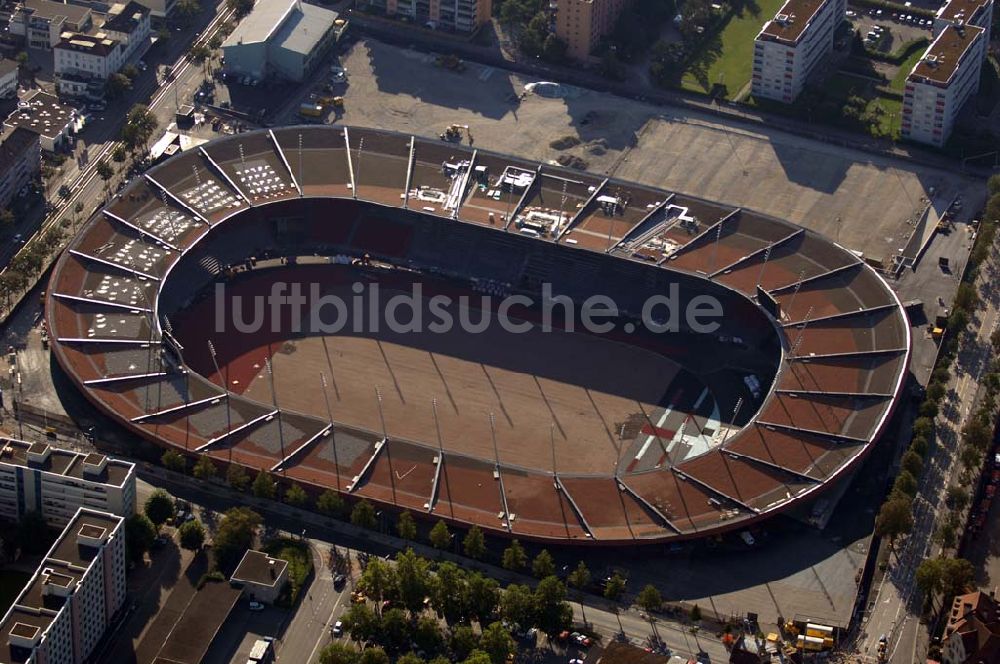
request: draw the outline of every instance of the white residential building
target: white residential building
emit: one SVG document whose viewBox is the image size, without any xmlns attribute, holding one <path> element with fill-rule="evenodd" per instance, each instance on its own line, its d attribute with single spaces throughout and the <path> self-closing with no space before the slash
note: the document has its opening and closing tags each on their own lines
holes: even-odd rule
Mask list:
<svg viewBox="0 0 1000 664">
<path fill-rule="evenodd" d="M 988 45 L 984 28 L 971 25 L 960 27 L 948 24 L 939 34 L 907 77 L 904 91 L 901 133 L 904 138 L 941 147 L 948 140 L 960 111 L 965 103 L 978 89 L 982 65 Z"/>
<path fill-rule="evenodd" d="M 752 93 L 755 97 L 764 98 L 790 103 L 798 96 L 813 70 L 832 48 L 836 28 L 842 20 L 846 9 L 846 0 L 786 0 L 776 16 L 765 24 L 755 40 L 752 80 Z"/>
<path fill-rule="evenodd" d="M 111 10 L 108 18 L 101 29 L 108 37 L 117 41 L 122 45 L 123 53 L 123 63 L 129 61 L 138 50 L 141 54 L 142 48 L 149 43 L 151 32 L 150 12 L 149 8 L 132 0 L 123 6 L 117 5 Z"/>
<path fill-rule="evenodd" d="M 13 11 L 9 27 L 10 33 L 24 37 L 30 47 L 50 50 L 60 42 L 61 34 L 66 31 L 86 32 L 92 28 L 93 22 L 92 12 L 89 8 L 50 0 L 23 0 Z"/>
<path fill-rule="evenodd" d="M 41 160 L 40 138 L 37 134 L 27 129 L 18 127 L 0 134 L 0 208 L 7 208 L 16 195 L 27 185 L 34 181 L 40 172 Z M 0 478 L 0 485 L 4 482 Z"/>
<path fill-rule="evenodd" d="M 104 87 L 108 77 L 119 71 L 124 62 L 124 54 L 122 44 L 102 33 L 95 35 L 88 35 L 76 33 L 64 33 L 61 40 L 54 50 L 54 71 L 56 75 L 60 94 L 65 96 L 99 98 L 103 97 Z"/>
<path fill-rule="evenodd" d="M 31 664 L 80 664 L 88 659 L 126 601 L 126 574 L 124 518 L 112 514 L 81 508 L 73 516 L 32 577 L 0 622 L 0 662 Z"/>
<path fill-rule="evenodd" d="M 983 28 L 986 32 L 985 38 L 987 45 L 989 42 L 994 4 L 993 0 L 950 0 L 937 11 L 933 26 L 933 36 L 937 37 L 947 25 L 953 25 L 959 27 L 966 25 L 973 25 Z"/>
<path fill-rule="evenodd" d="M 74 130 L 76 112 L 74 108 L 60 102 L 57 97 L 40 89 L 30 91 L 23 96 L 17 106 L 4 121 L 4 131 L 22 127 L 39 135 L 41 150 L 51 152 L 56 152 L 65 148 L 69 143 Z"/>
<path fill-rule="evenodd" d="M 47 523 L 56 527 L 63 527 L 81 507 L 128 517 L 134 513 L 136 497 L 134 464 L 108 457 L 99 453 L 84 454 L 56 448 L 41 442 L 32 443 L 0 438 L 0 517 L 13 522 L 29 511 L 39 511 Z"/>
<path fill-rule="evenodd" d="M 18 86 L 18 74 L 19 68 L 16 62 L 12 60 L 0 57 L 0 99 L 11 98 L 16 97 Z"/>
</svg>

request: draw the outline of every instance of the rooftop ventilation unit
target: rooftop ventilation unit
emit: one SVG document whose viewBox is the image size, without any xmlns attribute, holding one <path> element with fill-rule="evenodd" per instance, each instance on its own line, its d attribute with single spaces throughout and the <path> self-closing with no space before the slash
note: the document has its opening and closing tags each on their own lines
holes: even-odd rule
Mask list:
<svg viewBox="0 0 1000 664">
<path fill-rule="evenodd" d="M 791 21 L 791 17 L 787 14 L 780 13 L 776 15 L 776 21 L 783 25 L 787 24 Z"/>
</svg>

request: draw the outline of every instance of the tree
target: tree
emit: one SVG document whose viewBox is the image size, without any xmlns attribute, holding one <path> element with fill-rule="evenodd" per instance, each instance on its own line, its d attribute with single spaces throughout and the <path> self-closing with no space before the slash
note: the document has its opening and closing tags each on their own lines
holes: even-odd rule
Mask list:
<svg viewBox="0 0 1000 664">
<path fill-rule="evenodd" d="M 396 525 L 397 534 L 404 540 L 412 541 L 416 539 L 417 533 L 417 527 L 412 515 L 409 511 L 403 511 L 398 517 Z"/>
<path fill-rule="evenodd" d="M 213 548 L 219 569 L 227 574 L 233 570 L 247 550 L 253 547 L 258 529 L 262 522 L 259 514 L 246 507 L 235 507 L 226 511 L 220 521 L 213 540 Z"/>
<path fill-rule="evenodd" d="M 381 602 L 386 599 L 391 599 L 397 595 L 397 578 L 396 569 L 380 558 L 372 558 L 365 567 L 358 584 L 359 588 L 370 597 L 376 601 L 379 611 Z"/>
<path fill-rule="evenodd" d="M 555 564 L 551 555 L 545 548 L 534 558 L 532 565 L 532 571 L 535 577 L 541 579 L 555 574 Z"/>
<path fill-rule="evenodd" d="M 901 497 L 896 497 L 884 502 L 876 519 L 875 531 L 878 536 L 889 537 L 890 547 L 898 537 L 908 533 L 912 530 L 913 524 L 912 510 L 910 501 Z"/>
<path fill-rule="evenodd" d="M 292 484 L 285 493 L 284 500 L 287 504 L 293 507 L 302 508 L 308 503 L 308 496 L 299 484 Z"/>
<path fill-rule="evenodd" d="M 431 575 L 428 561 L 416 555 L 412 549 L 407 549 L 396 556 L 396 569 L 397 585 L 399 598 L 405 608 L 410 611 L 412 615 L 417 615 L 423 608 L 424 599 L 429 596 Z"/>
<path fill-rule="evenodd" d="M 150 550 L 156 537 L 156 529 L 150 519 L 143 514 L 134 514 L 125 521 L 125 534 L 126 556 L 134 562 L 142 561 L 146 552 Z"/>
<path fill-rule="evenodd" d="M 121 73 L 127 77 L 131 81 L 138 77 L 139 71 L 137 67 L 133 64 L 128 64 L 121 68 Z"/>
<path fill-rule="evenodd" d="M 485 576 L 478 572 L 473 572 L 468 575 L 467 590 L 467 604 L 468 614 L 478 620 L 481 624 L 495 616 L 500 600 L 499 585 L 496 580 Z"/>
<path fill-rule="evenodd" d="M 462 661 L 462 664 L 491 664 L 492 660 L 488 653 L 478 649 L 475 649 L 470 652 L 469 656 Z"/>
<path fill-rule="evenodd" d="M 975 571 L 970 561 L 960 558 L 940 558 L 942 568 L 941 573 L 942 590 L 948 598 L 963 593 L 974 583 Z"/>
<path fill-rule="evenodd" d="M 465 555 L 473 559 L 478 560 L 482 559 L 486 552 L 485 538 L 483 532 L 477 525 L 473 525 L 463 539 L 463 548 Z"/>
<path fill-rule="evenodd" d="M 433 617 L 429 615 L 422 615 L 418 620 L 413 632 L 413 640 L 417 644 L 418 648 L 426 653 L 433 653 L 438 652 L 443 648 L 444 639 L 438 621 Z"/>
<path fill-rule="evenodd" d="M 390 659 L 384 650 L 379 647 L 371 647 L 365 649 L 361 654 L 359 661 L 359 664 L 390 664 Z"/>
<path fill-rule="evenodd" d="M 662 607 L 663 602 L 661 594 L 657 588 L 651 584 L 647 584 L 640 592 L 636 599 L 637 604 L 643 608 L 646 612 L 658 612 Z"/>
<path fill-rule="evenodd" d="M 950 485 L 946 491 L 946 505 L 950 508 L 957 511 L 962 511 L 968 505 L 969 499 L 969 493 L 963 486 L 957 485 Z"/>
<path fill-rule="evenodd" d="M 455 660 L 464 660 L 475 648 L 477 644 L 476 636 L 471 627 L 464 625 L 459 625 L 452 630 L 450 641 L 450 648 Z"/>
<path fill-rule="evenodd" d="M 987 181 L 987 189 L 988 193 L 991 197 L 1000 194 L 1000 175 L 992 175 Z"/>
<path fill-rule="evenodd" d="M 568 47 L 567 43 L 558 37 L 553 33 L 549 33 L 544 41 L 542 49 L 542 58 L 549 62 L 555 63 L 559 63 L 565 60 Z"/>
<path fill-rule="evenodd" d="M 584 562 L 580 561 L 577 566 L 569 575 L 567 580 L 570 586 L 581 591 L 587 587 L 590 584 L 592 576 L 588 568 Z"/>
<path fill-rule="evenodd" d="M 504 551 L 502 555 L 502 568 L 513 571 L 522 571 L 527 565 L 527 555 L 518 540 L 514 539 Z"/>
<path fill-rule="evenodd" d="M 250 482 L 248 475 L 242 467 L 236 464 L 230 464 L 227 470 L 227 483 L 234 489 L 241 492 L 246 492 Z"/>
<path fill-rule="evenodd" d="M 269 473 L 265 470 L 261 470 L 254 479 L 252 486 L 252 492 L 255 497 L 270 500 L 275 498 L 277 491 L 276 483 Z"/>
<path fill-rule="evenodd" d="M 29 61 L 29 57 L 27 52 L 22 51 L 17 54 L 16 59 L 17 64 L 21 67 L 26 67 Z"/>
<path fill-rule="evenodd" d="M 46 552 L 52 543 L 48 527 L 41 512 L 32 510 L 24 513 L 18 521 L 16 535 L 17 543 L 22 552 L 30 554 L 37 554 Z"/>
<path fill-rule="evenodd" d="M 200 13 L 201 9 L 200 3 L 196 0 L 178 0 L 176 5 L 175 10 L 185 23 L 189 22 L 191 18 Z"/>
<path fill-rule="evenodd" d="M 345 503 L 337 492 L 327 489 L 317 498 L 316 507 L 319 512 L 327 516 L 334 517 L 338 517 L 344 513 Z"/>
<path fill-rule="evenodd" d="M 158 126 L 158 120 L 148 107 L 142 104 L 135 104 L 126 115 L 125 123 L 122 125 L 121 134 L 122 139 L 129 148 L 134 151 L 146 145 Z"/>
<path fill-rule="evenodd" d="M 164 467 L 171 471 L 183 473 L 186 469 L 186 459 L 179 453 L 173 450 L 168 450 L 161 456 L 161 462 Z M 102 179 L 105 177 L 101 174 Z"/>
<path fill-rule="evenodd" d="M 201 455 L 195 465 L 192 472 L 195 477 L 202 480 L 208 480 L 214 478 L 218 473 L 216 466 L 208 455 Z"/>
<path fill-rule="evenodd" d="M 572 609 L 566 601 L 566 587 L 556 576 L 548 576 L 540 581 L 535 590 L 534 595 L 537 627 L 549 635 L 556 634 L 572 622 Z"/>
<path fill-rule="evenodd" d="M 893 486 L 893 494 L 902 495 L 911 499 L 916 496 L 918 489 L 918 484 L 916 479 L 911 473 L 906 470 L 902 470 L 897 476 Z"/>
<path fill-rule="evenodd" d="M 375 529 L 377 525 L 377 520 L 374 508 L 367 500 L 363 499 L 356 503 L 352 509 L 350 519 L 352 524 L 357 527 L 365 528 L 371 530 Z"/>
<path fill-rule="evenodd" d="M 396 664 L 424 664 L 425 660 L 413 652 L 409 652 L 396 659 Z"/>
<path fill-rule="evenodd" d="M 449 625 L 464 620 L 468 613 L 468 592 L 466 571 L 448 560 L 439 564 L 436 575 L 432 578 L 430 592 L 432 607 L 443 616 Z"/>
<path fill-rule="evenodd" d="M 243 17 L 251 11 L 254 5 L 254 0 L 227 0 L 227 5 L 228 9 L 235 12 L 238 18 Z"/>
<path fill-rule="evenodd" d="M 391 608 L 383 614 L 381 624 L 380 636 L 382 643 L 389 652 L 396 653 L 406 646 L 409 640 L 409 635 L 408 622 L 405 614 L 401 609 L 395 608 Z"/>
<path fill-rule="evenodd" d="M 939 558 L 929 558 L 922 561 L 915 571 L 915 580 L 918 587 L 924 595 L 926 600 L 941 589 L 943 573 L 943 567 Z"/>
<path fill-rule="evenodd" d="M 432 529 L 429 536 L 430 542 L 433 547 L 439 550 L 445 550 L 449 548 L 452 538 L 451 534 L 446 524 L 443 520 L 439 520 Z"/>
<path fill-rule="evenodd" d="M 209 39 L 208 43 L 208 47 L 213 50 L 219 49 L 223 43 L 224 39 L 220 34 L 215 34 Z"/>
<path fill-rule="evenodd" d="M 947 388 L 944 383 L 935 381 L 930 383 L 927 388 L 926 395 L 928 399 L 939 403 L 947 394 Z"/>
<path fill-rule="evenodd" d="M 163 525 L 174 513 L 174 502 L 170 495 L 162 489 L 157 489 L 149 496 L 144 505 L 144 513 L 157 528 Z"/>
<path fill-rule="evenodd" d="M 346 630 L 353 640 L 364 642 L 374 639 L 378 635 L 380 628 L 380 621 L 370 606 L 365 603 L 353 604 L 344 614 L 342 619 Z"/>
<path fill-rule="evenodd" d="M 918 477 L 922 474 L 923 466 L 923 461 L 920 455 L 912 450 L 908 450 L 903 456 L 901 462 L 901 467 L 908 472 L 914 477 Z"/>
<path fill-rule="evenodd" d="M 186 522 L 179 527 L 178 533 L 181 546 L 186 549 L 194 551 L 201 549 L 204 543 L 206 536 L 205 529 L 199 520 L 192 520 Z"/>
<path fill-rule="evenodd" d="M 502 664 L 507 661 L 508 656 L 516 653 L 516 645 L 509 631 L 499 622 L 493 622 L 484 629 L 480 638 L 480 647 L 484 652 L 488 654 L 492 664 Z"/>
<path fill-rule="evenodd" d="M 501 616 L 509 623 L 523 628 L 535 624 L 535 605 L 533 593 L 527 585 L 511 584 L 502 594 L 500 602 Z"/>
<path fill-rule="evenodd" d="M 626 589 L 626 580 L 616 571 L 607 581 L 604 588 L 604 597 L 612 601 L 617 601 L 623 596 Z"/>
<path fill-rule="evenodd" d="M 108 98 L 113 99 L 119 98 L 132 88 L 132 80 L 122 73 L 117 72 L 110 75 L 107 79 L 105 85 L 105 94 Z"/>
<path fill-rule="evenodd" d="M 699 606 L 696 603 L 691 609 L 689 615 L 691 621 L 695 622 L 699 622 L 702 618 L 702 614 Z"/>
<path fill-rule="evenodd" d="M 204 44 L 196 44 L 190 48 L 187 54 L 188 59 L 199 64 L 211 56 L 211 50 Z"/>
<path fill-rule="evenodd" d="M 360 656 L 355 649 L 348 645 L 334 642 L 326 646 L 320 651 L 319 660 L 319 664 L 358 664 Z"/>
</svg>

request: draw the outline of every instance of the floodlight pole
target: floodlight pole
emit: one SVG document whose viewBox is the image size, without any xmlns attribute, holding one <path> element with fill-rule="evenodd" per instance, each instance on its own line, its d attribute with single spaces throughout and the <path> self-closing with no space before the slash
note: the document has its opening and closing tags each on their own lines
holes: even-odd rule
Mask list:
<svg viewBox="0 0 1000 664">
<path fill-rule="evenodd" d="M 383 443 L 389 466 L 390 481 L 393 498 L 393 504 L 397 504 L 395 481 L 395 472 L 392 464 L 391 453 L 389 450 L 388 439 L 383 409 L 383 398 L 379 386 L 375 385 L 375 390 L 378 406 L 380 420 L 383 436 Z"/>
<path fill-rule="evenodd" d="M 773 243 L 765 249 L 763 262 L 757 278 L 756 286 L 760 287 L 766 266 L 770 256 L 771 248 L 773 247 Z"/>
<path fill-rule="evenodd" d="M 738 414 L 741 409 L 743 401 L 743 397 L 739 397 L 737 401 L 734 410 L 731 425 L 735 425 L 735 421 Z M 722 440 L 719 446 L 720 448 L 724 447 L 730 432 L 733 426 L 729 426 L 726 430 Z"/>
<path fill-rule="evenodd" d="M 787 308 L 786 307 L 786 311 L 790 312 L 794 303 L 796 297 L 801 287 L 805 275 L 805 271 L 804 269 L 799 272 L 798 278 Z"/>
<path fill-rule="evenodd" d="M 225 393 L 227 421 L 227 435 L 232 433 L 231 408 L 231 403 L 228 386 L 228 380 L 224 378 L 220 370 L 217 360 L 217 354 L 213 342 L 209 339 L 207 343 L 216 373 L 219 377 L 219 380 L 223 385 Z"/>
<path fill-rule="evenodd" d="M 329 398 L 327 382 L 325 375 L 321 371 L 320 375 L 324 397 L 331 429 L 331 442 L 333 450 L 336 470 L 337 482 L 337 490 L 341 491 L 341 481 L 338 454 L 336 445 L 335 434 L 335 428 L 332 414 L 332 410 Z"/>
<path fill-rule="evenodd" d="M 276 393 L 274 376 L 270 358 L 266 356 L 265 361 L 265 365 L 269 376 L 269 380 L 272 394 L 272 401 L 277 415 L 278 427 L 279 441 L 281 453 L 282 464 L 285 459 L 285 451 L 283 431 L 281 412 L 279 407 Z M 284 466 L 282 465 L 282 473 L 285 474 Z"/>
<path fill-rule="evenodd" d="M 554 421 L 550 423 L 550 442 L 552 457 L 552 467 L 553 477 L 556 478 L 558 477 L 557 468 L 557 462 L 555 445 L 554 438 L 554 433 L 555 423 Z"/>
</svg>

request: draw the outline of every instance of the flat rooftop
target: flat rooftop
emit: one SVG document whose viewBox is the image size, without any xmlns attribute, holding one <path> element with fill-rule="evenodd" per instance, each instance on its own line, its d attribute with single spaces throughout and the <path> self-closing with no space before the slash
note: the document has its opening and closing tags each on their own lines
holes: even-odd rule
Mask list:
<svg viewBox="0 0 1000 664">
<path fill-rule="evenodd" d="M 287 561 L 271 557 L 262 551 L 248 550 L 232 576 L 233 580 L 253 583 L 266 586 L 272 586 L 281 575 L 287 566 Z"/>
<path fill-rule="evenodd" d="M 938 10 L 936 18 L 951 21 L 963 21 L 967 24 L 971 23 L 978 18 L 979 13 L 993 0 L 951 0 Z"/>
<path fill-rule="evenodd" d="M 58 137 L 72 120 L 75 109 L 59 102 L 56 96 L 40 91 L 35 91 L 35 94 L 26 96 L 4 122 L 7 127 L 23 127 L 52 140 Z"/>
<path fill-rule="evenodd" d="M 67 526 L 56 541 L 49 553 L 48 558 L 82 568 L 86 568 L 97 555 L 98 548 L 79 541 L 80 536 L 97 539 L 111 534 L 123 522 L 122 518 L 111 514 L 89 510 L 81 510 Z"/>
<path fill-rule="evenodd" d="M 84 20 L 91 12 L 90 8 L 49 0 L 23 0 L 22 6 L 33 11 L 33 16 L 45 18 L 50 20 L 58 18 L 63 18 L 72 23 L 78 23 Z"/>
<path fill-rule="evenodd" d="M 958 27 L 950 25 L 943 30 L 929 47 L 908 77 L 907 81 L 931 83 L 946 87 L 973 45 L 983 35 L 984 30 L 977 26 Z"/>
<path fill-rule="evenodd" d="M 97 453 L 84 454 L 49 446 L 45 443 L 29 443 L 17 440 L 0 438 L 0 466 L 7 465 L 38 469 L 48 473 L 121 487 L 134 469 L 134 464 L 121 460 L 109 458 Z M 34 454 L 44 455 L 47 448 L 48 455 L 44 462 L 30 461 L 28 457 L 29 450 Z M 97 471 L 106 459 L 106 463 L 101 470 Z M 85 473 L 85 466 L 89 467 Z"/>
<path fill-rule="evenodd" d="M 765 23 L 758 38 L 763 37 L 772 41 L 791 43 L 797 43 L 815 15 L 828 0 L 787 0 L 772 20 Z"/>
</svg>

